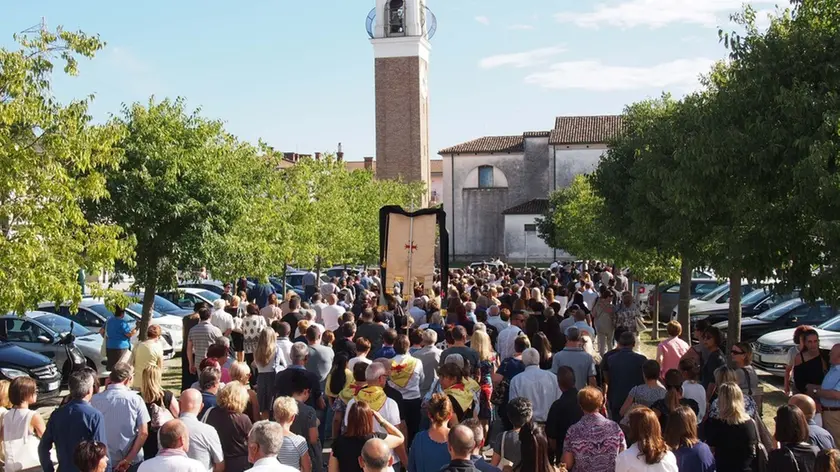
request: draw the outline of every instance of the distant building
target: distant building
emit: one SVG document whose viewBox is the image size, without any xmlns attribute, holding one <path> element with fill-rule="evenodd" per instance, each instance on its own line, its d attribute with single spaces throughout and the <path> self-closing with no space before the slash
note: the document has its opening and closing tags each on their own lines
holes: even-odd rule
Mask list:
<svg viewBox="0 0 840 472">
<path fill-rule="evenodd" d="M 450 240 L 450 259 L 458 261 L 483 260 L 498 257 L 509 262 L 545 263 L 572 257 L 561 250 L 548 247 L 536 234 L 535 220 L 547 210 L 549 192 L 569 185 L 576 175 L 593 172 L 607 147 L 607 142 L 617 134 L 621 127 L 621 116 L 562 116 L 557 118 L 553 129 L 510 136 L 487 136 L 439 150 L 443 160 L 443 200 Z"/>
</svg>

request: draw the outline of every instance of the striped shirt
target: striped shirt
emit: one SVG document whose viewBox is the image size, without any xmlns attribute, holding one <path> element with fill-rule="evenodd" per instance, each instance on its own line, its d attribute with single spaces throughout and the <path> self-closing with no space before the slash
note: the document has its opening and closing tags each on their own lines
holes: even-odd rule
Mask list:
<svg viewBox="0 0 840 472">
<path fill-rule="evenodd" d="M 308 453 L 308 447 L 306 439 L 303 437 L 292 433 L 284 436 L 282 445 L 277 457 L 278 461 L 282 464 L 300 470 L 301 468 L 301 458 Z"/>
<path fill-rule="evenodd" d="M 194 362 L 197 367 L 206 357 L 207 349 L 218 339 L 223 337 L 223 333 L 218 328 L 214 326 L 208 320 L 200 322 L 189 331 L 188 340 L 192 342 L 193 346 Z"/>
</svg>

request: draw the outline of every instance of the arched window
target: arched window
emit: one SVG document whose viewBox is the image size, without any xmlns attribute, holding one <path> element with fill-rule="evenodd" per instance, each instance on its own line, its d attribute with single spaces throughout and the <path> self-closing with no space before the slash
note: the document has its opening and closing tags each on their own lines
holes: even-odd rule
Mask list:
<svg viewBox="0 0 840 472">
<path fill-rule="evenodd" d="M 479 188 L 490 188 L 494 187 L 494 170 L 492 166 L 479 166 L 478 185 Z"/>
</svg>

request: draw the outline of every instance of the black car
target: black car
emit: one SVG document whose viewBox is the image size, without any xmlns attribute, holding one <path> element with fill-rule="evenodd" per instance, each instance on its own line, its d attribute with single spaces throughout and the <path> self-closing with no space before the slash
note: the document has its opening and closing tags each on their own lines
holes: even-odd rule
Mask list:
<svg viewBox="0 0 840 472">
<path fill-rule="evenodd" d="M 781 303 L 770 309 L 756 316 L 742 319 L 741 328 L 741 341 L 746 342 L 753 342 L 765 334 L 775 331 L 805 325 L 817 326 L 838 315 L 838 309 L 821 301 L 810 304 L 798 298 Z M 728 327 L 728 321 L 715 324 L 725 334 Z"/>
<path fill-rule="evenodd" d="M 799 292 L 797 291 L 785 294 L 778 294 L 766 289 L 756 289 L 745 295 L 742 299 L 742 318 L 749 318 L 757 316 L 781 303 L 788 301 L 799 296 Z M 729 306 L 727 302 L 726 304 L 721 304 L 720 308 L 708 309 L 691 314 L 691 322 L 692 328 L 698 320 L 706 320 L 712 325 L 728 320 L 729 310 Z"/>
<path fill-rule="evenodd" d="M 61 374 L 55 364 L 48 358 L 43 355 L 30 351 L 4 341 L 0 341 L 0 379 L 11 380 L 18 377 L 27 376 L 35 380 L 38 389 L 39 403 L 43 400 L 58 397 L 60 390 L 61 380 Z"/>
</svg>

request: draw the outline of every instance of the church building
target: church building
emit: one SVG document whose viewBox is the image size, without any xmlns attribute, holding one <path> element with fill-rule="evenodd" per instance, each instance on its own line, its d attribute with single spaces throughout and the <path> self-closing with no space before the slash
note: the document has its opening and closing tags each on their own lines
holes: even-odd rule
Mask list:
<svg viewBox="0 0 840 472">
<path fill-rule="evenodd" d="M 595 169 L 610 140 L 621 129 L 621 115 L 604 116 L 561 116 L 556 118 L 553 129 L 510 136 L 487 136 L 452 146 L 439 151 L 443 159 L 443 199 L 450 241 L 450 258 L 454 261 L 480 261 L 498 257 L 507 262 L 547 263 L 572 257 L 565 252 L 548 247 L 537 235 L 535 220 L 547 211 L 549 194 L 555 189 L 568 186 L 576 175 L 590 173 Z"/>
</svg>

